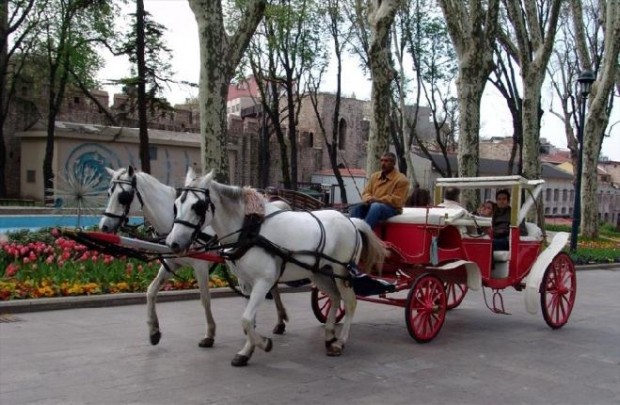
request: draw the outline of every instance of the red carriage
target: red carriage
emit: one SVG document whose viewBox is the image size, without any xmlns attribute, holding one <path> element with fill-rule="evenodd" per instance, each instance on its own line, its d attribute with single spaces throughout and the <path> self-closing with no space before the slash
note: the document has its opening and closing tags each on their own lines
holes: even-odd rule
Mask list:
<svg viewBox="0 0 620 405">
<path fill-rule="evenodd" d="M 469 289 L 490 288 L 493 292 L 492 304 L 486 303 L 494 312 L 504 312 L 501 290 L 511 287 L 524 292 L 527 311 L 535 315 L 540 304 L 545 322 L 553 329 L 561 328 L 568 320 L 575 301 L 576 291 L 575 267 L 570 257 L 562 250 L 568 240 L 568 234 L 560 232 L 547 239 L 536 224 L 525 221 L 544 185 L 544 180 L 528 180 L 518 176 L 505 177 L 453 178 L 438 179 L 435 188 L 435 202 L 439 201 L 445 187 L 485 190 L 505 188 L 511 190 L 511 207 L 521 207 L 511 210 L 510 249 L 505 251 L 493 251 L 491 234 L 477 232 L 482 227 L 491 227 L 491 218 L 474 216 L 463 209 L 437 207 L 405 208 L 403 213 L 377 226 L 375 231 L 387 245 L 391 253 L 379 273 L 370 277 L 386 283 L 392 287 L 389 292 L 368 296 L 358 296 L 358 300 L 404 307 L 408 332 L 418 342 L 428 342 L 438 334 L 445 320 L 446 311 L 455 308 L 461 303 Z M 318 320 L 323 322 L 331 301 L 315 288 L 312 293 L 312 308 Z M 518 225 L 524 221 L 528 236 L 523 235 Z M 341 309 L 338 315 L 341 319 L 345 315 Z"/>
</svg>

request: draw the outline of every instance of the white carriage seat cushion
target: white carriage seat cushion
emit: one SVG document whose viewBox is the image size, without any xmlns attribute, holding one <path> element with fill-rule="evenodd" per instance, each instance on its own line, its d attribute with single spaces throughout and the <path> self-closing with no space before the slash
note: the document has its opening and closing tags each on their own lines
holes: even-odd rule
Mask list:
<svg viewBox="0 0 620 405">
<path fill-rule="evenodd" d="M 543 239 L 543 235 L 542 231 L 535 223 L 529 222 L 525 222 L 525 226 L 527 231 L 527 235 L 526 236 L 522 236 L 521 235 L 520 240 L 525 241 L 539 241 Z"/>
<path fill-rule="evenodd" d="M 509 260 L 510 256 L 510 251 L 506 250 L 507 251 L 493 251 L 493 260 L 496 262 L 506 262 Z"/>
<path fill-rule="evenodd" d="M 404 207 L 402 213 L 388 219 L 387 222 L 394 223 L 426 224 L 441 225 L 453 221 L 466 215 L 467 211 L 462 208 L 454 208 L 432 207 L 428 208 L 422 207 Z"/>
</svg>

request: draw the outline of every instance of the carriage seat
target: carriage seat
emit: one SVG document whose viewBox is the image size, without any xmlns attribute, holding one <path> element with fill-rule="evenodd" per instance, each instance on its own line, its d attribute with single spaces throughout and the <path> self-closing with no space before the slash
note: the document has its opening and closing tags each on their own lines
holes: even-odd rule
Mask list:
<svg viewBox="0 0 620 405">
<path fill-rule="evenodd" d="M 467 213 L 466 209 L 459 208 L 429 207 L 405 207 L 401 214 L 389 218 L 386 222 L 391 223 L 423 224 L 438 225 L 450 224 L 454 221 L 465 216 Z"/>
<path fill-rule="evenodd" d="M 521 241 L 541 241 L 543 238 L 543 234 L 541 229 L 535 223 L 529 222 L 525 222 L 525 226 L 527 231 L 527 235 L 519 237 Z"/>
</svg>

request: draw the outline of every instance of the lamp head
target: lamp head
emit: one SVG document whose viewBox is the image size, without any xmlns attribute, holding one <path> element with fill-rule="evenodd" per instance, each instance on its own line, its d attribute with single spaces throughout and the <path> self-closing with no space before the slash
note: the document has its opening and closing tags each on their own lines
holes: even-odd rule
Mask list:
<svg viewBox="0 0 620 405">
<path fill-rule="evenodd" d="M 582 71 L 577 79 L 578 83 L 578 90 L 581 96 L 585 98 L 587 97 L 591 90 L 592 83 L 595 81 L 595 76 L 593 72 L 589 71 Z"/>
</svg>

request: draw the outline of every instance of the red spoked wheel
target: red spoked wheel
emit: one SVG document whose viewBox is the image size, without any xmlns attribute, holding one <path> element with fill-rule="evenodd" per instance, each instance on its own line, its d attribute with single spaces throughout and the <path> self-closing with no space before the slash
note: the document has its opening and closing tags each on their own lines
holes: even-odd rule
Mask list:
<svg viewBox="0 0 620 405">
<path fill-rule="evenodd" d="M 328 312 L 332 305 L 332 302 L 328 295 L 327 295 L 314 286 L 311 292 L 311 303 L 313 312 L 318 321 L 322 323 L 326 322 Z M 336 323 L 340 322 L 345 315 L 344 304 L 341 299 L 340 306 L 337 311 L 336 318 Z"/>
<path fill-rule="evenodd" d="M 573 308 L 576 296 L 576 275 L 574 263 L 567 253 L 558 253 L 554 258 L 546 270 L 543 277 L 540 289 L 540 295 L 542 311 L 545 322 L 553 329 L 561 328 L 567 322 Z"/>
<path fill-rule="evenodd" d="M 453 309 L 459 306 L 462 302 L 468 290 L 467 284 L 463 283 L 457 283 L 449 281 L 446 281 L 443 283 L 447 298 L 447 310 Z"/>
<path fill-rule="evenodd" d="M 439 332 L 444 322 L 447 309 L 447 298 L 443 283 L 438 277 L 430 274 L 423 274 L 417 278 L 408 295 L 405 311 L 405 319 L 408 330 L 413 339 L 420 343 L 425 343 L 431 341 Z"/>
</svg>

